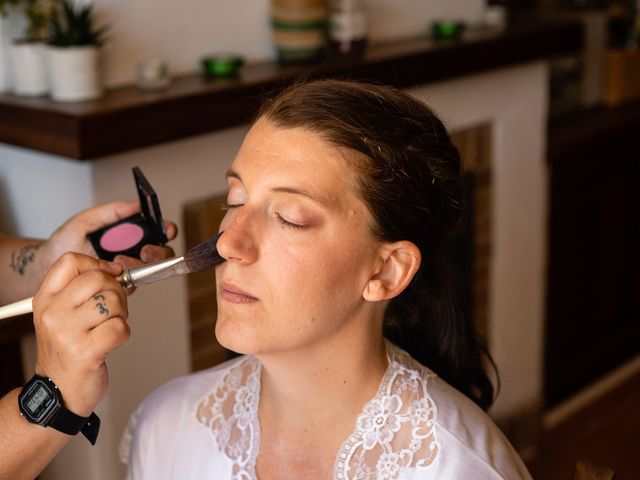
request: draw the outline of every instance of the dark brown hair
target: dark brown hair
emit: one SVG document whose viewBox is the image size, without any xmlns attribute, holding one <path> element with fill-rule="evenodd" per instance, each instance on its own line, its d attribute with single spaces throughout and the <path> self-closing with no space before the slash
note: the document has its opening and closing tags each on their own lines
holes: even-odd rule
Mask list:
<svg viewBox="0 0 640 480">
<path fill-rule="evenodd" d="M 483 367 L 484 357 L 492 363 L 470 320 L 461 314 L 451 277 L 446 248 L 461 224 L 464 211 L 460 158 L 443 124 L 427 106 L 410 95 L 391 87 L 335 80 L 318 80 L 294 85 L 264 104 L 258 115 L 283 128 L 303 127 L 317 133 L 334 145 L 348 148 L 363 154 L 364 159 L 351 165 L 359 175 L 360 194 L 372 213 L 375 221 L 372 234 L 381 242 L 404 240 L 412 241 L 421 251 L 422 263 L 410 286 L 391 302 L 385 314 L 384 335 L 485 409 L 493 402 L 493 387 Z"/>
</svg>

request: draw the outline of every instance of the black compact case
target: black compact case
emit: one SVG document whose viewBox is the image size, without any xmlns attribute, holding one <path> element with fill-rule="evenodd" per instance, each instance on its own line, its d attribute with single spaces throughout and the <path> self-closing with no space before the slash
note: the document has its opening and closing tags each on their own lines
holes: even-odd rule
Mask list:
<svg viewBox="0 0 640 480">
<path fill-rule="evenodd" d="M 157 196 L 153 188 L 139 168 L 135 166 L 132 170 L 140 202 L 141 212 L 95 231 L 87 234 L 98 256 L 103 259 L 110 261 L 118 255 L 124 255 L 139 258 L 141 248 L 147 244 L 163 245 L 168 241 Z"/>
</svg>

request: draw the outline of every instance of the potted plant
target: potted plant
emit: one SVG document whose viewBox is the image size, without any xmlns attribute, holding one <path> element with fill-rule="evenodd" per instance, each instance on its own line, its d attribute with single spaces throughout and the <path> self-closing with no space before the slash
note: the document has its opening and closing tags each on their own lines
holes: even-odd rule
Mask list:
<svg viewBox="0 0 640 480">
<path fill-rule="evenodd" d="M 84 6 L 75 5 L 69 0 L 62 0 L 58 10 L 52 19 L 49 37 L 49 47 L 47 52 L 48 68 L 52 99 L 59 101 L 78 101 L 94 99 L 102 95 L 102 89 L 99 70 L 99 49 L 103 42 L 106 31 L 106 27 L 96 28 L 95 24 L 92 4 Z"/>
<path fill-rule="evenodd" d="M 11 42 L 10 26 L 8 15 L 13 9 L 12 7 L 18 4 L 21 0 L 0 0 L 0 93 L 8 92 L 11 88 L 12 82 L 9 55 L 9 49 Z"/>
<path fill-rule="evenodd" d="M 48 36 L 49 21 L 55 9 L 55 2 L 51 0 L 7 0 L 5 4 L 12 3 L 23 7 L 27 22 L 24 37 L 15 40 L 10 48 L 10 57 L 13 75 L 13 90 L 17 95 L 36 96 L 46 94 L 48 90 L 48 86 L 45 60 L 46 40 Z"/>
</svg>

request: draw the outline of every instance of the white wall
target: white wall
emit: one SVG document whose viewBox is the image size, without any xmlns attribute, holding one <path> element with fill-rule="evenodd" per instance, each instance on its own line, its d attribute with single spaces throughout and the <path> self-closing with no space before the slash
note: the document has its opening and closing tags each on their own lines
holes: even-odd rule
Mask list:
<svg viewBox="0 0 640 480">
<path fill-rule="evenodd" d="M 0 229 L 25 236 L 46 237 L 65 220 L 78 211 L 94 203 L 91 181 L 91 167 L 89 163 L 83 163 L 57 156 L 33 151 L 0 143 Z"/>
<path fill-rule="evenodd" d="M 130 83 L 135 79 L 136 66 L 141 60 L 152 57 L 161 57 L 167 60 L 173 74 L 179 74 L 197 71 L 200 57 L 208 54 L 230 52 L 241 54 L 249 61 L 254 61 L 274 58 L 269 25 L 269 0 L 183 0 L 178 2 L 162 0 L 96 0 L 96 9 L 100 19 L 111 26 L 110 40 L 104 51 L 105 80 L 108 87 Z M 368 0 L 370 33 L 372 41 L 423 34 L 428 31 L 431 19 L 456 18 L 475 23 L 481 18 L 486 0 Z"/>
</svg>

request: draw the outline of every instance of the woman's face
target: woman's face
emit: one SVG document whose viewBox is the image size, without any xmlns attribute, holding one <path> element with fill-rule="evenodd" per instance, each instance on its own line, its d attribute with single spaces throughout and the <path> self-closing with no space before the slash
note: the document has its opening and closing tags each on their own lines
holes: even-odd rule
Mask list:
<svg viewBox="0 0 640 480">
<path fill-rule="evenodd" d="M 301 128 L 279 128 L 262 117 L 250 130 L 228 172 L 228 210 L 220 227 L 224 232 L 217 244 L 220 253 L 227 261 L 216 268 L 218 311 L 216 335 L 221 344 L 239 353 L 260 354 L 305 348 L 346 331 L 356 322 L 370 322 L 371 309 L 363 298 L 363 292 L 379 261 L 377 253 L 380 246 L 371 235 L 372 216 L 357 193 L 356 176 L 345 160 L 356 154 L 329 144 L 317 134 Z"/>
</svg>

